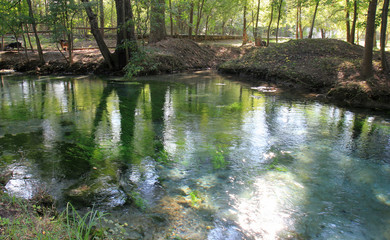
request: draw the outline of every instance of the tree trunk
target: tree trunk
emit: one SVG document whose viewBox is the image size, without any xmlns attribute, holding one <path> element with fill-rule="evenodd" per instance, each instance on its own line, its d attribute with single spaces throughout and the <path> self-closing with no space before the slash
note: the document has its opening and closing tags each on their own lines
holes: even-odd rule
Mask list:
<svg viewBox="0 0 390 240">
<path fill-rule="evenodd" d="M 34 53 L 34 49 L 32 44 L 31 41 L 31 37 L 30 39 L 28 24 L 25 24 L 26 35 L 27 35 L 29 45 L 32 52 Z M 26 46 L 27 48 L 27 45 Z"/>
<path fill-rule="evenodd" d="M 193 17 L 194 5 L 193 1 L 191 1 L 190 6 L 190 10 L 189 23 L 188 38 L 191 39 L 192 39 L 192 33 L 193 21 Z"/>
<path fill-rule="evenodd" d="M 389 4 L 389 0 L 384 0 L 381 19 L 380 47 L 381 59 L 382 64 L 382 68 L 384 72 L 388 72 L 389 68 L 388 63 L 386 57 L 385 51 L 386 45 L 386 39 L 387 23 Z"/>
<path fill-rule="evenodd" d="M 346 15 L 346 38 L 347 42 L 351 42 L 351 38 L 350 23 L 350 12 L 349 14 L 350 9 L 349 9 L 350 7 L 349 0 L 346 0 L 346 5 L 345 9 Z"/>
<path fill-rule="evenodd" d="M 271 2 L 271 13 L 270 20 L 267 31 L 267 46 L 269 46 L 269 42 L 270 32 L 271 25 L 273 20 L 273 16 L 274 4 L 275 3 Z"/>
<path fill-rule="evenodd" d="M 281 10 L 283 2 L 283 0 L 280 0 L 279 4 L 278 15 L 277 25 L 276 34 L 276 43 L 278 43 L 278 38 L 279 26 L 281 15 Z"/>
<path fill-rule="evenodd" d="M 166 39 L 165 17 L 165 0 L 152 0 L 151 3 L 151 13 L 150 26 L 150 30 L 149 43 L 154 43 Z"/>
<path fill-rule="evenodd" d="M 203 8 L 205 0 L 200 0 L 202 1 L 200 5 L 200 7 L 198 3 L 197 18 L 195 33 L 196 37 L 198 36 L 199 32 L 199 28 L 202 16 L 203 10 Z"/>
<path fill-rule="evenodd" d="M 296 33 L 295 36 L 297 40 L 299 36 L 299 26 L 298 28 L 299 22 L 299 7 L 300 1 L 298 0 L 297 3 L 297 7 L 296 11 L 297 9 L 296 16 L 296 27 L 295 31 L 296 29 Z"/>
<path fill-rule="evenodd" d="M 369 4 L 367 18 L 367 23 L 365 41 L 365 45 L 363 55 L 363 59 L 361 67 L 361 76 L 364 78 L 368 78 L 372 76 L 373 74 L 373 68 L 372 64 L 373 54 L 373 46 L 375 30 L 375 17 L 377 5 L 377 0 L 371 0 Z"/>
<path fill-rule="evenodd" d="M 137 41 L 135 32 L 132 9 L 130 0 L 115 0 L 116 6 L 118 30 L 117 35 L 117 43 L 115 53 L 117 65 L 118 68 L 123 68 L 128 62 L 131 58 L 134 52 L 138 51 Z"/>
<path fill-rule="evenodd" d="M 211 15 L 207 15 L 206 19 L 205 28 L 205 40 L 207 40 L 208 30 L 208 24 L 210 16 Z"/>
<path fill-rule="evenodd" d="M 321 38 L 324 39 L 325 39 L 325 31 L 322 27 L 321 29 Z"/>
<path fill-rule="evenodd" d="M 356 26 L 358 15 L 358 7 L 357 0 L 354 0 L 354 15 L 352 23 L 351 34 L 351 41 L 349 41 L 353 44 L 355 44 L 355 38 Z"/>
<path fill-rule="evenodd" d="M 302 16 L 301 11 L 302 13 L 301 9 L 302 10 L 301 2 L 299 0 L 299 27 L 300 39 L 303 39 L 303 35 L 302 20 Z"/>
<path fill-rule="evenodd" d="M 312 23 L 309 34 L 308 38 L 311 39 L 313 34 L 313 32 L 315 21 L 316 16 L 320 0 L 317 0 L 316 3 L 315 9 L 312 21 Z"/>
<path fill-rule="evenodd" d="M 98 27 L 98 23 L 96 17 L 97 16 L 93 13 L 91 8 L 89 4 L 89 0 L 80 0 L 84 3 L 84 7 L 86 11 L 90 23 L 91 29 L 91 31 L 95 39 L 100 51 L 102 54 L 105 61 L 109 66 L 110 69 L 113 69 L 117 67 L 117 65 L 114 60 L 114 59 L 102 37 Z"/>
<path fill-rule="evenodd" d="M 39 58 L 40 63 L 43 64 L 44 64 L 45 60 L 44 62 L 43 52 L 40 41 L 37 31 L 35 20 L 33 13 L 32 5 L 31 0 L 27 0 L 27 1 L 29 8 L 29 17 L 30 15 L 32 25 L 36 40 L 37 47 Z"/>
<path fill-rule="evenodd" d="M 243 21 L 243 40 L 242 45 L 245 45 L 248 41 L 247 27 L 246 24 L 247 26 L 246 17 L 246 10 L 247 6 L 246 5 L 246 1 L 244 6 Z"/>
<path fill-rule="evenodd" d="M 258 26 L 259 18 L 260 4 L 260 0 L 258 0 L 256 15 L 256 21 L 255 25 L 254 38 L 256 39 L 258 35 Z M 261 39 L 261 35 L 260 33 L 260 37 Z"/>
<path fill-rule="evenodd" d="M 69 64 L 72 65 L 73 63 L 73 35 L 71 30 L 70 33 L 67 34 L 68 48 L 67 47 L 69 58 Z"/>
<path fill-rule="evenodd" d="M 169 16 L 170 14 L 170 36 L 173 37 L 173 23 L 172 8 L 172 0 L 169 0 L 169 5 L 170 11 Z"/>
<path fill-rule="evenodd" d="M 23 43 L 25 47 L 24 46 L 25 57 L 26 55 L 26 60 L 29 61 L 29 59 L 27 51 L 27 43 L 25 38 L 24 33 L 22 33 Z M 21 28 L 23 31 L 23 27 L 21 23 Z M 18 50 L 19 52 L 19 48 L 18 46 Z"/>
<path fill-rule="evenodd" d="M 105 23 L 104 10 L 104 1 L 102 0 L 100 0 L 99 3 L 100 20 L 100 29 L 102 37 L 104 38 L 104 27 Z"/>
</svg>

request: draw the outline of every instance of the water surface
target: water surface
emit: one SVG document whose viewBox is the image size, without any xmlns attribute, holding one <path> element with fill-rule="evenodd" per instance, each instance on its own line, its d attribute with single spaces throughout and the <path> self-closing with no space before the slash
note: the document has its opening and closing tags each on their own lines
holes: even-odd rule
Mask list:
<svg viewBox="0 0 390 240">
<path fill-rule="evenodd" d="M 148 239 L 168 239 L 177 237 L 187 239 L 390 239 L 390 131 L 390 117 L 379 113 L 359 112 L 276 93 L 260 92 L 248 85 L 209 72 L 141 78 L 134 82 L 118 82 L 113 79 L 103 79 L 88 77 L 2 77 L 0 85 L 0 168 L 15 173 L 5 188 L 11 193 L 28 199 L 43 187 L 56 198 L 61 208 L 69 200 L 81 208 L 91 206 L 112 213 L 107 217 L 122 225 L 121 229 L 130 237 Z"/>
</svg>

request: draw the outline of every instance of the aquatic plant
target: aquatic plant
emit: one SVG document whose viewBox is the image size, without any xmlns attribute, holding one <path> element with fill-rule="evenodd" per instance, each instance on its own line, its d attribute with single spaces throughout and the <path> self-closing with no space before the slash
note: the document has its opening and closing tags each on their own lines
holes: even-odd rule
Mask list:
<svg viewBox="0 0 390 240">
<path fill-rule="evenodd" d="M 171 160 L 168 152 L 164 149 L 163 149 L 158 152 L 157 152 L 155 157 L 156 161 L 162 163 L 166 163 L 164 164 L 171 162 Z"/>
<path fill-rule="evenodd" d="M 242 104 L 239 102 L 235 102 L 230 105 L 225 107 L 226 110 L 230 112 L 236 112 L 242 110 Z"/>
<path fill-rule="evenodd" d="M 202 201 L 202 199 L 201 199 L 199 191 L 195 190 L 193 192 L 192 190 L 189 194 L 189 195 L 191 198 L 191 205 L 192 207 L 197 206 L 199 206 Z"/>
<path fill-rule="evenodd" d="M 215 153 L 213 153 L 211 161 L 212 161 L 213 167 L 215 169 L 225 168 L 227 165 L 224 155 L 222 150 L 220 151 L 215 151 Z"/>
<path fill-rule="evenodd" d="M 147 207 L 147 202 L 139 195 L 141 194 L 135 191 L 132 191 L 129 195 L 129 196 L 136 207 L 137 207 L 142 210 L 145 210 Z"/>
<path fill-rule="evenodd" d="M 273 170 L 281 172 L 286 172 L 288 169 L 284 166 L 279 163 L 279 159 L 277 158 L 276 158 L 269 164 L 271 165 L 268 165 L 266 169 L 269 170 Z"/>
</svg>

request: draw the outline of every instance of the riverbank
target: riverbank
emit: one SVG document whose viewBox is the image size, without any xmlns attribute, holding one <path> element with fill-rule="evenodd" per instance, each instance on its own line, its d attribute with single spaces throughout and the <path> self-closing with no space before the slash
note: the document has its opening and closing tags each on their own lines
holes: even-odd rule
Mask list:
<svg viewBox="0 0 390 240">
<path fill-rule="evenodd" d="M 238 47 L 222 45 L 200 45 L 193 41 L 184 39 L 176 39 L 171 38 L 154 44 L 140 47 L 140 53 L 134 59 L 134 75 L 150 75 L 171 73 L 214 68 L 225 61 L 237 58 L 254 48 L 248 47 Z M 27 54 L 23 51 L 10 51 L 0 52 L 0 69 L 8 69 L 27 74 L 38 75 L 80 75 L 84 74 L 113 75 L 124 75 L 126 71 L 120 71 L 112 72 L 103 62 L 103 58 L 97 48 L 93 49 L 84 49 L 74 50 L 73 55 L 74 64 L 70 65 L 66 59 L 68 56 L 66 52 L 52 51 L 44 51 L 44 58 L 46 63 L 43 65 L 39 63 L 37 52 L 32 52 L 28 51 Z"/>
<path fill-rule="evenodd" d="M 134 76 L 162 74 L 207 69 L 217 69 L 221 73 L 239 75 L 251 80 L 255 84 L 266 82 L 280 86 L 292 91 L 306 92 L 309 97 L 323 101 L 351 107 L 360 107 L 376 109 L 390 109 L 390 87 L 389 76 L 383 73 L 380 67 L 380 58 L 378 53 L 374 53 L 374 77 L 367 79 L 361 79 L 359 71 L 363 52 L 363 47 L 347 43 L 343 41 L 327 39 L 314 39 L 294 40 L 284 43 L 272 45 L 266 48 L 256 48 L 251 45 L 238 47 L 222 45 L 201 45 L 191 40 L 179 39 L 169 39 L 142 47 L 142 51 L 136 57 L 132 66 L 127 69 Z M 66 53 L 51 51 L 43 52 L 47 64 L 41 65 L 38 61 L 37 53 L 28 52 L 28 57 L 22 52 L 0 52 L 0 69 L 9 69 L 27 74 L 40 75 L 79 75 L 90 74 L 123 76 L 126 71 L 112 72 L 103 64 L 103 59 L 98 49 L 74 50 L 74 62 L 71 66 L 65 61 Z"/>
<path fill-rule="evenodd" d="M 217 67 L 221 73 L 236 74 L 251 78 L 255 81 L 260 80 L 281 85 L 290 90 L 304 90 L 311 93 L 311 96 L 323 101 L 333 102 L 347 106 L 384 109 L 390 109 L 390 89 L 389 76 L 383 73 L 380 67 L 380 60 L 379 53 L 374 53 L 374 77 L 367 79 L 361 79 L 359 71 L 363 53 L 363 47 L 350 44 L 343 41 L 327 39 L 306 39 L 302 40 L 290 40 L 289 42 L 273 45 L 267 48 L 259 48 L 249 53 L 238 59 L 229 61 L 222 64 Z"/>
</svg>

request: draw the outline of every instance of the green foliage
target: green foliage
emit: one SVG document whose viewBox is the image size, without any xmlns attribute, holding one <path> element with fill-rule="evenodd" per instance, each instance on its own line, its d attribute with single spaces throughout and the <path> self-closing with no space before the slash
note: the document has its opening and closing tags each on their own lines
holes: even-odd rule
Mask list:
<svg viewBox="0 0 390 240">
<path fill-rule="evenodd" d="M 155 62 L 153 56 L 152 58 L 153 52 L 144 50 L 145 49 L 140 49 L 137 51 L 133 52 L 133 54 L 129 63 L 124 68 L 126 72 L 125 76 L 130 79 L 132 79 L 146 69 L 148 69 L 148 71 L 156 71 L 160 63 L 156 61 Z"/>
<path fill-rule="evenodd" d="M 212 155 L 212 160 L 211 158 L 212 164 L 214 169 L 218 169 L 225 168 L 227 165 L 227 163 L 225 159 L 223 151 L 222 150 L 220 151 L 215 151 Z"/>
<path fill-rule="evenodd" d="M 67 228 L 67 232 L 70 239 L 85 240 L 89 240 L 91 236 L 93 229 L 101 224 L 101 220 L 104 215 L 106 215 L 96 210 L 92 210 L 86 213 L 85 215 L 81 216 L 77 211 L 72 205 L 73 204 L 68 203 L 65 212 Z"/>
<path fill-rule="evenodd" d="M 242 110 L 242 106 L 241 102 L 235 102 L 230 105 L 225 107 L 226 110 L 230 112 L 237 112 Z"/>
<path fill-rule="evenodd" d="M 201 195 L 200 197 L 200 192 L 196 190 L 195 191 L 191 191 L 189 194 L 189 195 L 191 199 L 191 205 L 192 207 L 199 206 L 201 204 L 202 200 Z"/>
<path fill-rule="evenodd" d="M 130 198 L 131 198 L 135 206 L 142 210 L 146 210 L 146 209 L 148 205 L 146 201 L 141 197 L 139 192 L 133 191 L 130 194 Z"/>
</svg>

